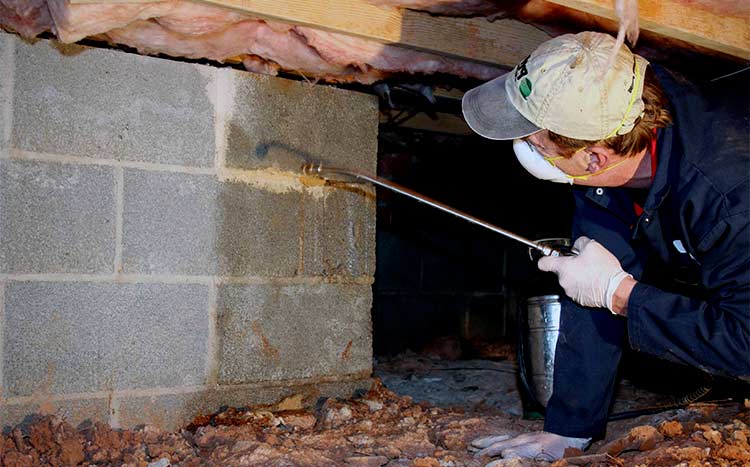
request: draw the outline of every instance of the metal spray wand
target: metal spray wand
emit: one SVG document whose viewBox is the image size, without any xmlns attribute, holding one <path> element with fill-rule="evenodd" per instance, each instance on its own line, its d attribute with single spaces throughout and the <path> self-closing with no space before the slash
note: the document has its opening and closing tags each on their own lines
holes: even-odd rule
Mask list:
<svg viewBox="0 0 750 467">
<path fill-rule="evenodd" d="M 453 215 L 471 223 L 478 225 L 540 251 L 544 256 L 567 256 L 576 254 L 576 250 L 559 250 L 533 241 L 501 228 L 451 207 L 397 184 L 381 178 L 364 174 L 353 170 L 331 167 L 323 167 L 321 163 L 309 163 L 302 166 L 302 172 L 306 175 L 324 178 L 326 174 L 337 175 L 343 175 L 356 178 L 398 193 L 416 200 Z"/>
</svg>

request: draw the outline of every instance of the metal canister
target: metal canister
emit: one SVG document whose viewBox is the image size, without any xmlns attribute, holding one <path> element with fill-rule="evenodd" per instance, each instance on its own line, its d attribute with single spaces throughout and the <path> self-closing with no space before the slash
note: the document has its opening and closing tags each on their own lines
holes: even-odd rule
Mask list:
<svg viewBox="0 0 750 467">
<path fill-rule="evenodd" d="M 542 295 L 530 297 L 526 300 L 525 317 L 525 331 L 522 346 L 524 350 L 522 357 L 523 376 L 530 392 L 536 401 L 545 408 L 552 394 L 553 387 L 555 350 L 559 333 L 561 304 L 559 295 Z"/>
<path fill-rule="evenodd" d="M 555 274 L 536 270 L 526 284 L 522 299 L 519 304 L 518 327 L 518 360 L 521 382 L 523 386 L 524 412 L 529 414 L 544 411 L 553 391 L 555 349 L 559 333 L 562 291 Z M 570 247 L 570 238 L 545 238 L 536 242 L 558 249 Z M 541 256 L 530 249 L 529 254 L 532 261 L 536 262 Z"/>
</svg>

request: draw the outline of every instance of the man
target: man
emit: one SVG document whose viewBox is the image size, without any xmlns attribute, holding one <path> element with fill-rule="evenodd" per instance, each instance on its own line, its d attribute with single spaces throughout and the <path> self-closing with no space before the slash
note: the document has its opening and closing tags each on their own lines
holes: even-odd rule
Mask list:
<svg viewBox="0 0 750 467">
<path fill-rule="evenodd" d="M 544 431 L 513 437 L 488 437 L 474 442 L 484 456 L 560 458 L 567 447 L 583 448 L 604 432 L 619 360 L 624 346 L 711 372 L 746 379 L 750 376 L 750 155 L 747 73 L 716 82 L 713 88 L 698 90 L 622 47 L 611 69 L 604 70 L 615 40 L 607 34 L 586 32 L 561 36 L 544 43 L 510 73 L 469 91 L 463 99 L 464 116 L 473 130 L 489 139 L 512 140 L 518 160 L 537 178 L 574 185 L 575 211 L 572 231 L 578 256 L 540 259 L 539 269 L 555 272 L 569 300 L 563 302 L 554 371 L 553 394 L 547 406 Z"/>
</svg>

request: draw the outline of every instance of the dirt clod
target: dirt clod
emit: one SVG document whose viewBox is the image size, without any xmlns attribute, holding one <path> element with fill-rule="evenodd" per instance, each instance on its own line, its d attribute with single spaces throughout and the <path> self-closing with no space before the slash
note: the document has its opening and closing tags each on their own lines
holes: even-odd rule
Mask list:
<svg viewBox="0 0 750 467">
<path fill-rule="evenodd" d="M 674 438 L 680 436 L 683 432 L 683 428 L 681 423 L 677 421 L 672 420 L 664 422 L 659 426 L 659 430 L 665 437 Z"/>
</svg>

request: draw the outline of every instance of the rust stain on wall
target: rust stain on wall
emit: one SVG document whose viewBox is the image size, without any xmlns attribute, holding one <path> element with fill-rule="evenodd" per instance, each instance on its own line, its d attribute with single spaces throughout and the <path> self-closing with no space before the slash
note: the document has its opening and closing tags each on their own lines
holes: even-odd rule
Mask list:
<svg viewBox="0 0 750 467">
<path fill-rule="evenodd" d="M 275 360 L 279 360 L 279 353 L 277 349 L 272 346 L 266 336 L 262 332 L 259 321 L 255 320 L 252 324 L 252 329 L 255 335 L 261 340 L 262 346 L 262 351 L 264 355 Z"/>
<path fill-rule="evenodd" d="M 341 355 L 341 359 L 344 360 L 349 360 L 351 357 L 351 349 L 353 344 L 353 340 L 349 340 L 349 341 Z"/>
</svg>

